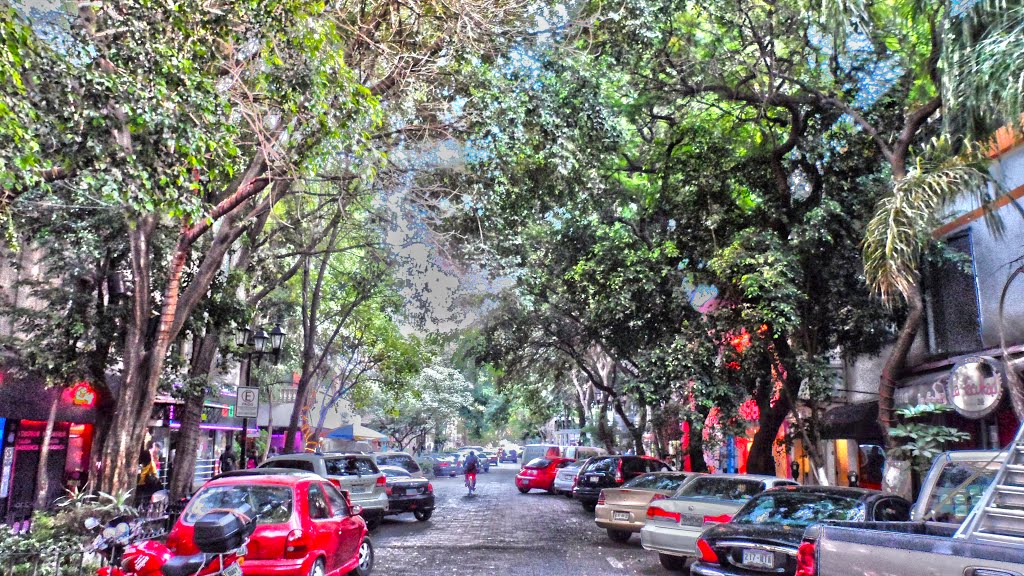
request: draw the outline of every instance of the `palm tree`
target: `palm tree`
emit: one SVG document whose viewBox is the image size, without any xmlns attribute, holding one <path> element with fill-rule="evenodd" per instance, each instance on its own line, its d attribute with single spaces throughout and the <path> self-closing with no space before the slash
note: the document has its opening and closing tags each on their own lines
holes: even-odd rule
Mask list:
<svg viewBox="0 0 1024 576">
<path fill-rule="evenodd" d="M 902 325 L 893 348 L 882 370 L 879 394 L 879 420 L 885 430 L 892 426 L 894 409 L 893 398 L 897 378 L 904 367 L 911 346 L 922 324 L 924 311 L 920 283 L 920 262 L 922 254 L 931 241 L 931 233 L 938 224 L 942 209 L 954 199 L 968 191 L 979 194 L 983 204 L 987 204 L 990 179 L 987 169 L 987 159 L 976 146 L 966 145 L 960 154 L 953 154 L 950 140 L 944 137 L 932 141 L 916 158 L 904 177 L 895 180 L 891 194 L 881 200 L 866 228 L 863 250 L 865 276 L 869 285 L 887 305 L 894 305 L 901 297 L 907 307 L 907 316 Z M 998 231 L 999 223 L 992 214 L 986 220 Z"/>
</svg>

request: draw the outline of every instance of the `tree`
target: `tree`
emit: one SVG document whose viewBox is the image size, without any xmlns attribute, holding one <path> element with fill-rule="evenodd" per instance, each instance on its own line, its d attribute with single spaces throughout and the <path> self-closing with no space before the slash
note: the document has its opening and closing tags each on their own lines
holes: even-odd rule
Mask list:
<svg viewBox="0 0 1024 576">
<path fill-rule="evenodd" d="M 472 403 L 472 386 L 458 370 L 441 365 L 426 366 L 399 394 L 374 385 L 369 404 L 378 412 L 371 420 L 372 426 L 393 438 L 403 450 L 412 450 L 417 444 L 422 445 L 426 435 L 446 426 L 457 418 L 462 410 Z"/>
</svg>

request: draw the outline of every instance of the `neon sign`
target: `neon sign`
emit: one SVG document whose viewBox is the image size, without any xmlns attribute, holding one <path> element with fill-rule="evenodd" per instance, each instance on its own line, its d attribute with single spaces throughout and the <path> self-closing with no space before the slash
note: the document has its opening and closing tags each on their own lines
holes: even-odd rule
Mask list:
<svg viewBox="0 0 1024 576">
<path fill-rule="evenodd" d="M 88 383 L 83 381 L 76 384 L 71 388 L 71 400 L 72 404 L 89 408 L 94 407 L 96 400 L 96 392 Z"/>
</svg>

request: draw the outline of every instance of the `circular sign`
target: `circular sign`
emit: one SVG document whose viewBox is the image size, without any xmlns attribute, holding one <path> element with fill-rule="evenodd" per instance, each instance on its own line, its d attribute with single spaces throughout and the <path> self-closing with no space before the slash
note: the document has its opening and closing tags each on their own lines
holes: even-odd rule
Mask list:
<svg viewBox="0 0 1024 576">
<path fill-rule="evenodd" d="M 988 415 L 995 410 L 1002 396 L 1004 387 L 1004 377 L 1000 363 L 993 358 L 980 356 L 970 356 L 956 364 L 951 371 L 946 387 L 948 401 L 958 413 L 968 418 L 979 419 Z"/>
</svg>

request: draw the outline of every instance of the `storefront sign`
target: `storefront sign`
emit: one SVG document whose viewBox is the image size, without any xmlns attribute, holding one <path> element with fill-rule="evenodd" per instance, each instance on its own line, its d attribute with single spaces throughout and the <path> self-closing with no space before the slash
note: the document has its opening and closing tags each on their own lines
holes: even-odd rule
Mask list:
<svg viewBox="0 0 1024 576">
<path fill-rule="evenodd" d="M 944 405 L 948 403 L 945 385 L 943 379 L 937 379 L 936 381 L 923 384 L 919 384 L 897 389 L 894 395 L 894 404 L 898 408 L 912 407 L 927 404 L 939 404 Z"/>
<path fill-rule="evenodd" d="M 946 385 L 946 391 L 949 404 L 959 413 L 967 418 L 980 419 L 993 412 L 1001 399 L 1004 387 L 1004 376 L 999 362 L 992 358 L 980 356 L 971 356 L 956 364 L 952 369 Z"/>
</svg>

